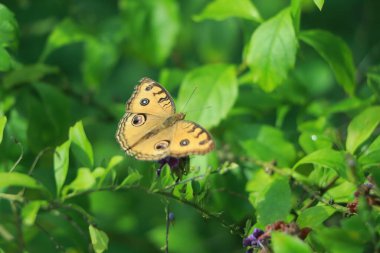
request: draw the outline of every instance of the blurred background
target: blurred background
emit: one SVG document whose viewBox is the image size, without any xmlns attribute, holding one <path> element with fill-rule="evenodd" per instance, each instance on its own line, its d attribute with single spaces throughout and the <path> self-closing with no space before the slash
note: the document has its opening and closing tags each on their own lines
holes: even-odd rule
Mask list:
<svg viewBox="0 0 380 253">
<path fill-rule="evenodd" d="M 238 18 L 227 18 L 222 20 L 196 19 L 211 1 L 203 0 L 107 0 L 79 0 L 75 1 L 45 0 L 1 0 L 2 4 L 12 12 L 17 22 L 17 36 L 12 39 L 8 50 L 13 57 L 10 69 L 1 73 L 0 112 L 8 117 L 7 127 L 0 148 L 0 171 L 9 171 L 20 156 L 20 147 L 15 140 L 22 145 L 23 157 L 16 170 L 26 173 L 40 152 L 48 147 L 54 148 L 67 140 L 69 127 L 82 120 L 87 136 L 93 147 L 95 166 L 105 166 L 114 155 L 124 155 L 115 139 L 117 125 L 125 110 L 125 104 L 141 77 L 149 77 L 160 82 L 176 99 L 184 78 L 190 71 L 204 65 L 225 63 L 244 69 L 243 53 L 253 31 L 258 27 L 260 23 Z M 298 142 L 297 122 L 309 119 L 345 96 L 344 90 L 336 84 L 331 68 L 309 47 L 301 43 L 295 68 L 283 86 L 271 93 L 266 93 L 237 74 L 239 85 L 235 103 L 224 119 L 209 129 L 215 138 L 217 150 L 204 158 L 193 157 L 191 163 L 217 167 L 227 161 L 239 163 L 240 169 L 222 177 L 213 177 L 208 180 L 208 192 L 198 205 L 214 213 L 221 214 L 221 219 L 229 224 L 244 227 L 246 219 L 254 217 L 254 210 L 248 199 L 247 187 L 261 187 L 248 185 L 253 168 L 243 162 L 247 154 L 238 141 L 256 135 L 257 125 L 264 124 L 280 128 L 287 143 L 295 143 L 288 152 L 292 158 L 285 158 L 284 164 L 291 164 L 304 149 Z M 98 227 L 105 231 L 110 239 L 108 252 L 150 253 L 159 252 L 165 241 L 165 207 L 168 201 L 165 197 L 150 193 L 137 187 L 127 191 L 102 191 L 71 199 L 93 216 Z M 380 61 L 379 0 L 347 0 L 343 1 L 326 1 L 322 11 L 318 10 L 312 1 L 305 1 L 302 6 L 301 29 L 324 29 L 342 38 L 352 51 L 357 72 L 358 94 L 369 94 L 368 89 L 362 87 L 367 70 Z M 243 252 L 240 237 L 221 224 L 221 220 L 204 216 L 198 209 L 170 199 L 170 209 L 175 215 L 176 219 L 170 231 L 170 252 L 186 253 L 229 252 Z M 36 227 L 24 228 L 27 252 L 56 252 L 54 241 L 49 238 L 50 233 L 65 247 L 65 252 L 88 252 L 88 239 L 85 223 L 78 213 L 68 210 L 66 214 L 47 212 L 39 214 L 38 219 L 47 233 Z M 32 175 L 54 192 L 53 151 L 46 151 L 40 158 Z M 158 164 L 138 161 L 126 156 L 124 161 L 114 168 L 119 179 L 127 176 L 128 168 L 139 169 L 148 183 Z M 269 0 L 253 0 L 264 21 L 289 5 L 289 1 Z M 6 231 L 15 232 L 11 208 L 7 202 L 0 199 L 0 224 Z M 16 239 L 7 241 L 0 230 L 0 247 L 7 252 L 16 252 Z M 76 177 L 78 165 L 74 159 L 70 164 L 67 183 Z M 348 121 L 344 114 L 332 123 L 338 128 Z M 287 115 L 285 120 L 280 119 L 281 112 Z"/>
</svg>

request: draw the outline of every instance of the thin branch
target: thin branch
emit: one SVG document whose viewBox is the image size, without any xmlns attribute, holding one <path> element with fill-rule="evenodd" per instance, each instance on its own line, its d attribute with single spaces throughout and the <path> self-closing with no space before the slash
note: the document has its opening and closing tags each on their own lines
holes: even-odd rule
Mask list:
<svg viewBox="0 0 380 253">
<path fill-rule="evenodd" d="M 216 220 L 221 223 L 221 224 L 227 228 L 229 228 L 231 233 L 236 234 L 243 238 L 244 237 L 243 233 L 240 232 L 240 227 L 228 223 L 222 218 L 218 215 L 211 213 L 207 210 L 197 205 L 197 204 L 184 199 L 182 199 L 167 192 L 163 191 L 157 191 L 152 193 L 157 194 L 158 194 L 175 200 L 179 202 L 187 205 L 195 209 L 201 213 L 203 215 L 207 217 L 210 217 Z"/>
<path fill-rule="evenodd" d="M 59 251 L 60 252 L 65 252 L 65 250 L 64 246 L 57 241 L 53 235 L 48 232 L 50 231 L 48 231 L 40 224 L 36 222 L 35 223 L 35 224 L 42 232 L 46 234 L 49 239 L 54 245 L 55 249 Z"/>
<path fill-rule="evenodd" d="M 50 147 L 48 147 L 40 151 L 33 162 L 33 163 L 30 169 L 29 170 L 28 175 L 31 175 L 33 172 L 37 164 L 40 159 L 47 151 L 53 149 Z"/>
<path fill-rule="evenodd" d="M 169 253 L 169 233 L 170 223 L 169 214 L 168 205 L 167 203 L 165 208 L 166 220 L 166 232 L 165 249 L 165 253 Z"/>
<path fill-rule="evenodd" d="M 9 172 L 13 172 L 13 171 L 21 161 L 23 157 L 24 152 L 22 144 L 16 139 L 14 139 L 15 143 L 20 147 L 21 153 L 18 159 L 12 167 Z"/>
<path fill-rule="evenodd" d="M 11 201 L 10 203 L 12 211 L 14 215 L 15 222 L 17 233 L 17 237 L 19 252 L 24 252 L 25 248 L 25 243 L 23 235 L 22 226 L 22 222 L 19 208 L 15 202 Z"/>
</svg>

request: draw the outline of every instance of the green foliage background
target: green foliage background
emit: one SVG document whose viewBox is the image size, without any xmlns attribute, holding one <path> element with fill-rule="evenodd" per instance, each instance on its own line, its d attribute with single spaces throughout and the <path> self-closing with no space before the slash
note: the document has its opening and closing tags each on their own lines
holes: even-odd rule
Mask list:
<svg viewBox="0 0 380 253">
<path fill-rule="evenodd" d="M 380 250 L 379 233 L 380 138 L 379 133 L 380 111 L 380 33 L 378 29 L 380 2 L 375 0 L 349 0 L 343 1 L 305 0 L 282 1 L 270 0 L 114 0 L 110 1 L 92 0 L 65 1 L 51 0 L 8 0 L 0 3 L 0 252 L 161 252 L 245 252 L 241 241 L 255 228 L 263 228 L 278 221 L 295 222 L 299 228 L 309 227 L 313 230 L 304 241 L 283 232 L 273 233 L 270 247 L 276 252 L 374 252 Z M 171 92 L 179 109 L 185 108 L 188 117 L 210 130 L 216 142 L 216 149 L 208 155 L 190 157 L 190 172 L 176 184 L 167 167 L 158 179 L 155 174 L 158 163 L 139 161 L 124 155 L 114 137 L 118 122 L 125 110 L 125 104 L 139 80 L 145 76 L 157 80 Z M 373 185 L 369 193 L 361 190 L 364 183 Z M 168 212 L 173 212 L 176 218 L 169 227 Z M 354 212 L 345 206 L 349 203 L 358 203 Z M 197 89 L 187 105 L 190 93 Z"/>
</svg>

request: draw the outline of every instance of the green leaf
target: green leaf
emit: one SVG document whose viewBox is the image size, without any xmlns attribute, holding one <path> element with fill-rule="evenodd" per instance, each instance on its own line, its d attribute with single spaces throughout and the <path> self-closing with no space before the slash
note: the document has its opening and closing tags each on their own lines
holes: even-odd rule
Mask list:
<svg viewBox="0 0 380 253">
<path fill-rule="evenodd" d="M 320 30 L 310 30 L 300 33 L 300 39 L 315 49 L 318 53 L 330 66 L 333 72 L 338 83 L 343 86 L 344 89 L 348 94 L 353 95 L 355 87 L 355 68 L 352 54 L 350 49 L 342 39 L 326 31 Z"/>
<path fill-rule="evenodd" d="M 321 134 L 312 133 L 308 132 L 302 132 L 299 138 L 299 143 L 300 145 L 306 153 L 311 153 L 320 149 L 329 148 L 331 148 L 333 144 L 331 139 Z"/>
<path fill-rule="evenodd" d="M 7 121 L 7 117 L 5 116 L 0 116 L 0 145 L 3 139 L 3 135 L 5 126 Z"/>
<path fill-rule="evenodd" d="M 316 229 L 327 219 L 336 212 L 336 209 L 330 206 L 315 206 L 307 209 L 301 212 L 297 219 L 297 223 L 301 228 L 308 227 L 313 228 L 311 229 Z"/>
<path fill-rule="evenodd" d="M 122 182 L 118 187 L 118 188 L 126 186 L 126 187 L 130 187 L 136 184 L 140 181 L 143 176 L 136 170 L 130 170 L 128 175 Z"/>
<path fill-rule="evenodd" d="M 298 167 L 303 164 L 309 164 L 309 163 L 320 166 L 328 168 L 333 169 L 342 177 L 346 179 L 349 177 L 347 171 L 348 170 L 344 153 L 327 148 L 328 149 L 324 149 L 318 150 L 304 157 L 296 163 L 296 165 L 292 168 L 295 169 Z"/>
<path fill-rule="evenodd" d="M 332 199 L 336 202 L 342 203 L 352 201 L 354 198 L 354 193 L 357 189 L 356 185 L 350 182 L 346 181 L 345 181 L 340 184 L 330 189 L 326 192 L 324 196 L 328 199 Z"/>
<path fill-rule="evenodd" d="M 347 151 L 353 154 L 360 145 L 371 136 L 371 135 L 380 122 L 380 106 L 373 106 L 375 107 L 370 107 L 365 110 L 355 117 L 350 123 L 348 127 L 348 131 L 347 135 L 346 146 Z"/>
<path fill-rule="evenodd" d="M 6 6 L 0 3 L 0 48 L 10 47 L 13 48 L 13 49 L 17 47 L 18 29 L 18 25 L 14 15 Z"/>
<path fill-rule="evenodd" d="M 224 119 L 234 104 L 238 94 L 238 87 L 235 70 L 233 66 L 221 64 L 209 65 L 202 67 L 196 69 L 187 74 L 180 88 L 177 106 L 181 111 L 186 104 L 185 110 L 190 111 L 187 115 L 187 119 L 193 120 L 206 128 L 210 128 L 218 125 L 222 119 Z M 192 92 L 196 89 L 193 96 L 189 97 Z"/>
<path fill-rule="evenodd" d="M 3 48 L 0 47 L 0 71 L 8 71 L 12 66 L 12 59 L 7 50 Z"/>
<path fill-rule="evenodd" d="M 380 65 L 378 65 L 370 67 L 367 73 L 367 80 L 368 86 L 372 88 L 379 96 L 380 92 Z"/>
<path fill-rule="evenodd" d="M 69 152 L 70 144 L 71 144 L 70 140 L 68 140 L 56 148 L 54 154 L 54 173 L 56 185 L 57 195 L 59 195 L 63 185 L 64 185 L 66 178 L 69 166 Z"/>
<path fill-rule="evenodd" d="M 74 154 L 77 158 L 82 164 L 83 165 L 90 168 L 93 167 L 94 160 L 93 155 L 93 150 L 91 144 L 87 138 L 83 126 L 82 121 L 78 121 L 73 127 L 70 127 L 69 134 L 69 138 L 71 141 L 71 147 Z"/>
<path fill-rule="evenodd" d="M 83 168 L 83 167 L 78 169 L 77 175 L 76 177 L 69 185 L 65 186 L 64 190 L 63 191 L 63 195 L 67 195 L 68 191 L 72 191 L 75 192 L 87 190 L 91 188 L 95 185 L 96 180 L 94 176 L 89 168 Z"/>
<path fill-rule="evenodd" d="M 270 126 L 260 125 L 250 125 L 249 128 L 241 128 L 242 130 L 244 129 L 250 132 L 251 138 L 241 142 L 241 144 L 248 155 L 253 158 L 257 160 L 269 162 L 276 161 L 280 167 L 291 166 L 295 160 L 296 156 L 296 151 L 293 145 L 285 139 L 283 133 L 279 130 Z"/>
<path fill-rule="evenodd" d="M 274 232 L 273 234 L 272 232 L 272 239 L 273 249 L 275 253 L 311 253 L 313 252 L 309 246 L 304 242 L 296 236 L 292 236 L 287 234 L 278 232 Z"/>
<path fill-rule="evenodd" d="M 37 63 L 37 64 L 26 66 L 16 69 L 13 71 L 4 76 L 4 86 L 7 90 L 8 89 L 19 84 L 27 83 L 28 84 L 33 83 L 41 79 L 45 76 L 51 74 L 53 74 L 58 72 L 58 68 L 56 67 L 49 66 L 44 64 Z"/>
<path fill-rule="evenodd" d="M 22 216 L 23 224 L 29 226 L 30 226 L 34 225 L 36 218 L 41 206 L 44 205 L 48 204 L 47 203 L 46 201 L 31 201 L 23 207 L 21 215 Z"/>
<path fill-rule="evenodd" d="M 25 174 L 16 172 L 9 173 L 5 172 L 0 172 L 0 189 L 4 187 L 15 186 L 41 190 L 46 191 L 48 190 L 40 183 L 33 178 Z"/>
<path fill-rule="evenodd" d="M 257 204 L 257 218 L 258 222 L 262 225 L 266 225 L 274 222 L 280 220 L 285 220 L 289 214 L 291 207 L 291 192 L 289 184 L 287 179 L 280 178 L 276 178 L 264 189 L 258 197 Z"/>
<path fill-rule="evenodd" d="M 287 77 L 289 69 L 294 67 L 298 45 L 296 35 L 291 16 L 290 9 L 285 9 L 274 17 L 261 24 L 254 32 L 249 43 L 246 56 L 246 61 L 251 69 L 253 76 L 253 81 L 259 84 L 262 89 L 269 92 L 273 90 L 283 82 Z"/>
<path fill-rule="evenodd" d="M 106 233 L 99 229 L 94 227 L 95 226 L 90 225 L 89 227 L 89 231 L 92 245 L 95 252 L 96 253 L 101 253 L 108 249 L 109 238 L 108 237 Z"/>
<path fill-rule="evenodd" d="M 191 201 L 194 197 L 194 192 L 192 186 L 192 182 L 188 182 L 186 185 L 186 187 L 185 196 L 184 196 L 186 200 Z"/>
<path fill-rule="evenodd" d="M 324 4 L 324 0 L 313 0 L 316 6 L 317 6 L 320 11 L 322 10 Z"/>
<path fill-rule="evenodd" d="M 59 48 L 72 43 L 83 41 L 88 37 L 71 19 L 66 19 L 57 25 L 56 25 L 53 31 L 48 38 L 47 43 L 41 56 L 41 61 L 45 60 L 48 55 L 53 51 Z"/>
<path fill-rule="evenodd" d="M 365 152 L 359 157 L 358 162 L 362 165 L 360 166 L 364 169 L 372 167 L 375 167 L 380 164 L 380 136 L 378 136 L 371 144 Z"/>
<path fill-rule="evenodd" d="M 359 231 L 355 231 L 355 229 L 346 229 L 331 227 L 327 227 L 319 232 L 318 235 L 318 240 L 324 245 L 325 249 L 332 253 L 362 253 L 365 241 L 368 237 L 362 237 Z"/>
<path fill-rule="evenodd" d="M 101 40 L 93 38 L 89 38 L 86 40 L 85 55 L 85 59 L 82 65 L 83 77 L 86 84 L 91 90 L 97 90 L 102 82 L 107 76 L 107 75 L 116 62 L 119 56 L 117 50 L 117 45 L 110 41 L 105 40 Z"/>
<path fill-rule="evenodd" d="M 249 0 L 237 0 L 233 1 L 227 0 L 215 0 L 207 5 L 200 14 L 194 17 L 195 21 L 200 21 L 206 19 L 222 20 L 226 19 L 230 17 L 238 17 L 258 22 L 262 22 L 262 19 L 255 5 Z"/>
<path fill-rule="evenodd" d="M 180 15 L 178 3 L 176 0 L 163 0 L 159 1 L 143 0 L 136 1 L 124 0 L 120 0 L 119 3 L 120 8 L 125 18 L 125 23 L 128 24 L 128 32 L 131 37 L 129 41 L 128 46 L 133 48 L 139 56 L 141 58 L 155 65 L 162 65 L 170 55 L 175 44 L 180 30 Z"/>
</svg>

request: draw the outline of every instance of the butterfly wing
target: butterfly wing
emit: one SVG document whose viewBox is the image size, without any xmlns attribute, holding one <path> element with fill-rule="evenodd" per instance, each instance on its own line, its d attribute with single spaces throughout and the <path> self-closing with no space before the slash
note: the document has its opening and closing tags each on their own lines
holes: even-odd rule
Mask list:
<svg viewBox="0 0 380 253">
<path fill-rule="evenodd" d="M 122 148 L 129 154 L 133 155 L 138 152 L 133 150 L 136 145 L 152 136 L 167 118 L 175 113 L 175 106 L 173 100 L 168 92 L 158 83 L 148 78 L 143 78 L 135 88 L 134 92 L 126 105 L 126 113 L 120 121 L 117 129 L 116 137 Z M 149 149 L 146 152 L 150 154 Z"/>
<path fill-rule="evenodd" d="M 159 116 L 149 114 L 141 113 L 131 113 L 127 112 L 120 121 L 116 135 L 116 138 L 122 148 L 127 154 L 134 155 L 133 149 L 139 142 L 143 141 L 149 137 L 148 133 L 150 133 L 160 125 L 166 119 Z"/>
<path fill-rule="evenodd" d="M 126 105 L 126 111 L 134 113 L 143 113 L 155 115 L 160 116 L 166 118 L 175 113 L 175 105 L 173 100 L 169 93 L 158 83 L 148 78 L 143 78 L 140 82 L 135 88 L 134 92 L 131 97 L 128 101 Z"/>
<path fill-rule="evenodd" d="M 175 130 L 174 131 L 173 136 L 171 140 L 170 151 L 170 156 L 177 157 L 181 157 L 195 154 L 199 155 L 208 153 L 215 148 L 215 144 L 209 132 L 199 125 L 193 122 L 184 120 L 180 120 L 173 126 Z"/>
<path fill-rule="evenodd" d="M 209 133 L 200 126 L 193 122 L 181 120 L 172 117 L 175 113 L 175 106 L 173 100 L 168 92 L 158 83 L 148 78 L 143 78 L 136 87 L 134 93 L 128 101 L 126 107 L 126 113 L 120 122 L 116 135 L 118 141 L 127 154 L 132 155 L 141 160 L 159 160 L 169 156 L 178 157 L 182 157 L 194 154 L 204 154 L 210 151 L 214 148 L 214 143 Z M 164 123 L 170 117 L 179 121 L 173 121 L 173 125 L 168 126 Z"/>
<path fill-rule="evenodd" d="M 143 160 L 159 160 L 169 156 L 177 158 L 195 154 L 206 154 L 214 148 L 214 143 L 210 134 L 203 128 L 197 124 L 190 121 L 180 120 L 170 127 L 161 130 L 148 138 L 141 141 L 136 145 L 133 148 L 130 152 L 138 159 Z"/>
</svg>

